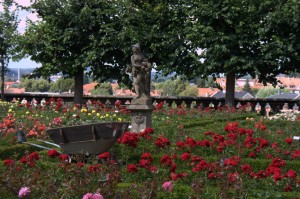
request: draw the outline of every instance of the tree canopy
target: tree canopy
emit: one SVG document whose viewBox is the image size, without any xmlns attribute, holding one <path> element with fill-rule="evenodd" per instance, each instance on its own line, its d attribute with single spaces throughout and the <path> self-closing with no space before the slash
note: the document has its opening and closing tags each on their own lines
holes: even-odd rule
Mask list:
<svg viewBox="0 0 300 199">
<path fill-rule="evenodd" d="M 24 36 L 23 40 L 24 54 L 30 55 L 33 60 L 42 63 L 42 67 L 35 72 L 44 76 L 59 72 L 75 77 L 75 103 L 81 103 L 82 98 L 77 97 L 82 94 L 83 71 L 88 68 L 94 77 L 103 81 L 109 77 L 123 81 L 129 80 L 124 69 L 130 63 L 131 47 L 134 43 L 140 43 L 145 56 L 156 66 L 156 70 L 166 75 L 174 72 L 178 75 L 184 75 L 190 79 L 198 76 L 202 78 L 223 74 L 227 75 L 226 98 L 234 100 L 234 85 L 235 78 L 249 74 L 253 77 L 258 77 L 260 81 L 276 83 L 275 79 L 276 75 L 293 71 L 299 71 L 299 16 L 298 12 L 300 2 L 296 0 L 277 0 L 271 1 L 267 0 L 257 1 L 247 0 L 243 1 L 229 0 L 220 1 L 214 0 L 205 1 L 201 0 L 170 0 L 166 1 L 154 0 L 106 0 L 36 0 L 32 7 L 38 14 L 42 20 L 37 24 L 31 23 Z"/>
<path fill-rule="evenodd" d="M 75 90 L 74 103 L 82 103 L 83 89 L 82 90 L 83 78 L 83 73 L 85 69 L 90 68 L 91 73 L 98 77 L 105 78 L 120 78 L 121 67 L 125 65 L 121 63 L 124 55 L 118 46 L 117 40 L 115 40 L 116 32 L 121 28 L 120 18 L 117 14 L 115 5 L 117 1 L 111 0 L 106 1 L 88 0 L 36 0 L 32 6 L 32 8 L 42 20 L 37 23 L 31 23 L 26 31 L 22 42 L 25 55 L 30 55 L 32 60 L 42 63 L 42 67 L 36 69 L 35 73 L 44 76 L 48 76 L 60 72 L 75 79 Z"/>
<path fill-rule="evenodd" d="M 14 50 L 16 46 L 17 42 L 16 38 L 18 35 L 17 29 L 18 23 L 17 16 L 17 12 L 16 10 L 12 10 L 12 6 L 16 5 L 14 1 L 15 0 L 4 0 L 0 2 L 3 8 L 3 11 L 0 11 L 0 53 L 1 75 L 1 98 L 3 101 L 4 97 L 4 81 L 5 73 L 7 72 L 7 68 L 9 61 L 12 57 L 14 54 Z"/>
<path fill-rule="evenodd" d="M 195 48 L 198 47 L 202 50 L 199 58 L 200 62 L 192 69 L 198 74 L 209 75 L 213 74 L 215 75 L 224 74 L 227 76 L 226 97 L 234 98 L 234 78 L 248 74 L 255 78 L 257 74 L 260 81 L 276 83 L 276 75 L 289 72 L 295 68 L 299 67 L 299 27 L 299 15 L 296 14 L 296 10 L 299 10 L 299 1 L 292 0 L 282 1 L 278 0 L 272 1 L 254 1 L 248 0 L 244 1 L 226 0 L 222 1 L 212 0 L 208 1 L 198 0 L 191 0 L 190 8 L 190 21 L 192 25 L 189 32 L 188 39 Z M 229 97 L 227 94 L 229 89 L 231 92 Z"/>
</svg>

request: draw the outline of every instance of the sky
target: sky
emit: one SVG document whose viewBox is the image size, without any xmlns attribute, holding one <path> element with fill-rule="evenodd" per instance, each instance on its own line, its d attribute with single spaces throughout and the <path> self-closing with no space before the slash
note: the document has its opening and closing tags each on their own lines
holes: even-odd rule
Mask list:
<svg viewBox="0 0 300 199">
<path fill-rule="evenodd" d="M 18 30 L 21 34 L 24 33 L 26 26 L 26 20 L 29 19 L 33 21 L 37 21 L 38 19 L 36 15 L 28 12 L 26 11 L 20 11 L 18 15 L 19 21 L 20 19 Z M 35 62 L 30 60 L 30 58 L 25 58 L 17 62 L 13 62 L 11 59 L 8 65 L 8 68 L 35 68 L 41 65 Z M 24 6 L 28 6 L 31 4 L 30 1 L 31 0 L 16 0 L 16 2 L 20 5 Z M 4 11 L 3 10 L 2 4 L 3 0 L 0 0 L 0 12 Z M 10 8 L 13 10 L 17 9 L 16 8 L 16 6 L 14 6 Z"/>
</svg>

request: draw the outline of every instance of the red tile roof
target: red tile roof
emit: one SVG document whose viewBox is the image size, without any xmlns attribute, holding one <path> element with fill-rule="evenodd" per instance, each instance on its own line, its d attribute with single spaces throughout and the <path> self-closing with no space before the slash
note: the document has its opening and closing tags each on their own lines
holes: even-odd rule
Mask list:
<svg viewBox="0 0 300 199">
<path fill-rule="evenodd" d="M 83 85 L 83 91 L 84 95 L 90 95 L 92 90 L 94 89 L 97 84 L 98 86 L 98 83 L 94 83 L 96 82 L 92 83 L 91 83 Z"/>
<path fill-rule="evenodd" d="M 201 97 L 209 97 L 218 92 L 220 90 L 216 88 L 198 88 L 198 96 Z"/>
</svg>

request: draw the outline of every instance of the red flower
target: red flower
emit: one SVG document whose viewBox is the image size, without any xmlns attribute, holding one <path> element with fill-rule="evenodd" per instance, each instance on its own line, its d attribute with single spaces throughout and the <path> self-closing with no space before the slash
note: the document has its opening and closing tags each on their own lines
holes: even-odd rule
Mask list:
<svg viewBox="0 0 300 199">
<path fill-rule="evenodd" d="M 271 154 L 267 154 L 266 157 L 268 159 L 272 159 L 273 158 Z"/>
<path fill-rule="evenodd" d="M 159 170 L 158 169 L 156 166 L 151 166 L 150 169 L 151 173 L 154 173 Z"/>
<path fill-rule="evenodd" d="M 191 155 L 190 154 L 186 152 L 186 153 L 181 154 L 180 159 L 184 161 L 186 161 L 190 159 Z"/>
<path fill-rule="evenodd" d="M 133 164 L 129 164 L 127 167 L 127 171 L 130 173 L 134 173 L 138 171 L 137 166 Z"/>
<path fill-rule="evenodd" d="M 171 178 L 174 182 L 175 181 L 183 177 L 185 177 L 189 175 L 187 173 L 183 173 L 175 174 L 177 173 L 173 173 L 171 174 Z"/>
<path fill-rule="evenodd" d="M 256 154 L 254 152 L 250 152 L 248 155 L 248 157 L 254 158 L 255 156 L 256 158 Z"/>
<path fill-rule="evenodd" d="M 286 165 L 285 161 L 280 159 L 280 158 L 277 157 L 273 159 L 272 162 L 271 166 L 278 167 L 282 167 Z"/>
<path fill-rule="evenodd" d="M 282 177 L 280 173 L 275 173 L 273 176 L 274 181 L 276 182 L 282 179 Z"/>
<path fill-rule="evenodd" d="M 292 144 L 293 140 L 293 139 L 289 137 L 285 139 L 285 142 L 290 145 Z"/>
<path fill-rule="evenodd" d="M 272 143 L 271 147 L 272 149 L 276 149 L 278 147 L 278 143 L 274 142 L 275 143 Z"/>
<path fill-rule="evenodd" d="M 145 130 L 139 133 L 139 136 L 147 139 L 148 140 L 152 139 L 152 136 L 150 135 L 154 134 L 154 130 L 151 128 L 146 128 Z"/>
<path fill-rule="evenodd" d="M 139 137 L 137 133 L 133 132 L 132 133 L 130 132 L 125 132 L 121 138 L 119 138 L 118 142 L 122 144 L 124 144 L 132 147 L 135 148 L 137 147 L 137 142 L 139 141 Z"/>
<path fill-rule="evenodd" d="M 21 163 L 26 164 L 27 162 L 27 157 L 25 156 L 23 156 L 20 160 Z"/>
<path fill-rule="evenodd" d="M 68 162 L 69 160 L 69 155 L 65 154 L 60 154 L 59 157 L 60 160 L 64 162 Z"/>
<path fill-rule="evenodd" d="M 242 170 L 244 174 L 249 173 L 252 171 L 252 168 L 249 164 L 245 164 L 241 166 L 241 170 Z"/>
<path fill-rule="evenodd" d="M 51 157 L 55 157 L 60 155 L 60 153 L 54 149 L 48 151 L 48 156 Z"/>
<path fill-rule="evenodd" d="M 150 169 L 151 165 L 151 161 L 147 159 L 141 159 L 139 163 L 139 165 L 141 168 Z"/>
<path fill-rule="evenodd" d="M 30 161 L 39 160 L 39 154 L 36 152 L 32 152 L 33 153 L 29 154 L 29 157 Z"/>
<path fill-rule="evenodd" d="M 141 157 L 141 159 L 149 160 L 152 164 L 153 159 L 151 153 L 143 153 Z"/>
<path fill-rule="evenodd" d="M 161 102 L 156 105 L 156 109 L 159 110 L 163 108 L 164 104 L 164 102 Z"/>
<path fill-rule="evenodd" d="M 172 163 L 172 160 L 170 156 L 165 154 L 160 160 L 160 162 L 163 166 L 168 165 L 169 167 Z"/>
<path fill-rule="evenodd" d="M 176 164 L 172 162 L 170 169 L 170 173 L 175 173 L 175 171 L 177 167 L 177 165 Z"/>
<path fill-rule="evenodd" d="M 196 172 L 200 170 L 204 170 L 209 168 L 209 164 L 204 160 L 201 160 L 196 166 L 196 167 L 191 170 L 194 172 Z"/>
<path fill-rule="evenodd" d="M 206 146 L 204 147 L 209 147 L 213 144 L 209 141 L 207 140 L 200 141 L 202 140 L 198 141 L 197 141 L 196 145 L 199 146 L 204 146 L 202 147 Z"/>
<path fill-rule="evenodd" d="M 209 179 L 215 179 L 219 176 L 217 174 L 213 173 L 209 173 L 208 176 Z"/>
<path fill-rule="evenodd" d="M 297 159 L 295 158 L 300 157 L 300 150 L 294 150 L 292 156 L 293 159 Z"/>
<path fill-rule="evenodd" d="M 31 167 L 34 167 L 35 165 L 35 163 L 32 159 L 29 163 L 30 168 Z"/>
<path fill-rule="evenodd" d="M 187 138 L 185 142 L 187 142 L 185 143 L 191 146 L 191 147 L 195 147 L 196 145 L 196 141 L 192 138 Z"/>
<path fill-rule="evenodd" d="M 77 162 L 76 166 L 79 167 L 83 167 L 85 164 L 82 162 Z"/>
<path fill-rule="evenodd" d="M 182 148 L 186 147 L 184 142 L 182 141 L 178 141 L 177 143 L 176 141 L 176 146 L 180 148 Z"/>
<path fill-rule="evenodd" d="M 230 122 L 228 123 L 227 124 L 224 128 L 225 131 L 230 131 L 228 132 L 237 131 L 238 130 L 238 126 L 239 126 L 238 122 L 232 122 L 234 123 Z"/>
<path fill-rule="evenodd" d="M 239 176 L 238 172 L 232 172 L 234 173 L 230 173 L 229 172 L 228 177 L 229 182 L 235 182 L 239 177 Z"/>
<path fill-rule="evenodd" d="M 161 134 L 159 137 L 159 138 L 156 139 L 154 143 L 157 147 L 161 148 L 165 148 L 170 145 L 170 141 L 165 137 L 164 138 Z"/>
<path fill-rule="evenodd" d="M 260 143 L 260 147 L 259 145 L 260 148 L 264 148 L 268 146 L 268 140 L 262 139 L 264 138 L 258 138 L 258 139 Z"/>
<path fill-rule="evenodd" d="M 15 162 L 13 161 L 15 160 L 9 159 L 5 159 L 3 162 L 5 166 L 9 167 L 13 166 Z"/>
<path fill-rule="evenodd" d="M 231 166 L 236 167 L 240 160 L 241 159 L 237 156 L 235 156 L 225 159 L 224 164 L 226 166 Z"/>
<path fill-rule="evenodd" d="M 94 164 L 96 165 L 92 165 L 87 168 L 87 171 L 92 172 L 99 172 L 101 169 L 101 164 Z"/>
<path fill-rule="evenodd" d="M 297 173 L 293 170 L 288 170 L 285 174 L 284 176 L 287 177 L 294 179 L 297 177 Z"/>
<path fill-rule="evenodd" d="M 99 159 L 103 159 L 106 160 L 110 158 L 110 153 L 109 152 L 105 152 L 99 155 L 98 156 Z"/>
<path fill-rule="evenodd" d="M 291 186 L 288 184 L 284 189 L 285 192 L 289 192 L 292 191 Z"/>
</svg>

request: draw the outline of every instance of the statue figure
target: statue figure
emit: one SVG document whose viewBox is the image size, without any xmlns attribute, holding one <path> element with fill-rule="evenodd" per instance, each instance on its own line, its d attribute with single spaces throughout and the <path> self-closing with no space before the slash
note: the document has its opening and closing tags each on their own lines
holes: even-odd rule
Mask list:
<svg viewBox="0 0 300 199">
<path fill-rule="evenodd" d="M 130 72 L 132 76 L 133 80 L 133 88 L 135 92 L 137 95 L 134 99 L 136 100 L 140 98 L 149 98 L 150 96 L 150 81 L 151 63 L 144 56 L 141 52 L 140 45 L 135 43 L 132 47 L 133 54 L 131 57 L 131 65 L 127 68 L 127 72 Z"/>
</svg>

